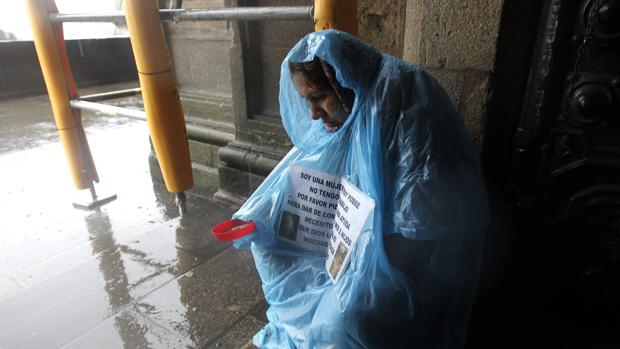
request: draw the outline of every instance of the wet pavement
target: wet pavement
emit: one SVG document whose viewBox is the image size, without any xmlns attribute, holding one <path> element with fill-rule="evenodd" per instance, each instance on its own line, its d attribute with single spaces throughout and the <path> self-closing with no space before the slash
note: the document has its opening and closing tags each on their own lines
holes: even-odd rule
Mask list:
<svg viewBox="0 0 620 349">
<path fill-rule="evenodd" d="M 75 192 L 71 184 L 61 147 L 58 142 L 47 96 L 0 100 L 0 348 L 236 348 L 251 347 L 251 337 L 266 323 L 264 299 L 251 255 L 216 240 L 210 234 L 211 227 L 229 217 L 234 210 L 226 205 L 192 195 L 188 196 L 188 214 L 180 218 L 174 203 L 174 198 L 163 186 L 152 182 L 148 160 L 150 150 L 146 122 L 83 112 L 84 123 L 101 182 L 97 187 L 99 194 L 114 193 L 119 198 L 95 211 L 84 211 L 72 208 L 71 202 L 88 194 Z M 92 89 L 83 92 L 100 92 L 130 87 L 126 84 Z M 138 100 L 129 98 L 116 103 L 135 104 Z"/>
</svg>

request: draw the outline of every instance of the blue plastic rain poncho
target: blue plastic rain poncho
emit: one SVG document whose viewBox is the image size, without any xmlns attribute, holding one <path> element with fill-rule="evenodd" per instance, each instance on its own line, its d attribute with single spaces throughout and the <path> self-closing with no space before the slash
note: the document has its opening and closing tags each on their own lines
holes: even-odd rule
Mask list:
<svg viewBox="0 0 620 349">
<path fill-rule="evenodd" d="M 467 322 L 478 280 L 482 242 L 488 219 L 487 203 L 477 152 L 447 95 L 433 78 L 414 65 L 380 53 L 374 48 L 343 32 L 329 30 L 306 35 L 289 53 L 282 64 L 279 99 L 283 124 L 295 146 L 234 216 L 256 222 L 256 232 L 234 242 L 237 248 L 251 248 L 269 307 L 267 314 L 269 322 L 254 338 L 254 343 L 261 348 L 458 348 L 464 345 Z M 374 203 L 372 210 L 359 224 L 363 225 L 340 279 L 334 283 L 326 266 L 326 253 L 298 248 L 278 237 L 283 207 L 290 198 L 291 169 L 295 166 L 346 179 Z M 309 106 L 292 83 L 288 62 L 310 62 L 316 55 L 334 67 L 339 84 L 356 92 L 351 114 L 339 130 L 332 133 L 327 131 L 320 120 L 312 121 Z M 383 237 L 387 234 L 400 234 L 408 239 L 434 242 L 427 261 L 413 278 L 391 265 L 386 256 Z"/>
</svg>

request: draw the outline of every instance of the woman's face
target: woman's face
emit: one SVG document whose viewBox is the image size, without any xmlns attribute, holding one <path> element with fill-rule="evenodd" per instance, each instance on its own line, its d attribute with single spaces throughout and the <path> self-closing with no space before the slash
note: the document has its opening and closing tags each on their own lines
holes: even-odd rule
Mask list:
<svg viewBox="0 0 620 349">
<path fill-rule="evenodd" d="M 348 116 L 339 99 L 331 88 L 326 88 L 320 89 L 302 73 L 296 73 L 292 75 L 294 83 L 299 93 L 308 101 L 311 111 L 312 120 L 317 120 L 321 119 L 326 129 L 330 132 L 334 132 L 342 126 Z"/>
</svg>

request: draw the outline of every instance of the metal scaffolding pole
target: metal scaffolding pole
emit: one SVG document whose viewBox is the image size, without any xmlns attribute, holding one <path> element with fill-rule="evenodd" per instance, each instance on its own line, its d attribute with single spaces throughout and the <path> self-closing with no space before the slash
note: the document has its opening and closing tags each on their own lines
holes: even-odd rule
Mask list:
<svg viewBox="0 0 620 349">
<path fill-rule="evenodd" d="M 359 35 L 358 34 L 357 9 L 357 0 L 315 0 L 314 19 L 315 31 L 319 31 L 329 29 L 335 29 L 347 32 L 355 36 Z"/>
<path fill-rule="evenodd" d="M 122 116 L 138 120 L 146 121 L 146 113 L 142 110 L 131 109 L 100 103 L 96 103 L 79 99 L 70 100 L 71 107 L 77 109 L 98 113 L 102 113 L 111 116 Z M 188 137 L 195 140 L 208 140 L 218 142 L 222 144 L 226 144 L 234 140 L 234 136 L 226 132 L 195 126 L 191 124 L 186 124 Z"/>
<path fill-rule="evenodd" d="M 213 9 L 165 9 L 159 10 L 161 20 L 166 21 L 199 21 L 208 20 L 253 21 L 258 20 L 262 21 L 271 20 L 313 20 L 313 6 L 287 6 L 277 7 L 244 7 Z M 112 12 L 99 14 L 63 14 L 53 13 L 48 16 L 52 23 L 75 22 L 108 22 L 121 23 L 125 22 L 125 16 L 123 11 L 116 11 Z"/>
<path fill-rule="evenodd" d="M 132 88 L 130 89 L 126 89 L 114 91 L 100 93 L 82 96 L 81 95 L 79 99 L 83 101 L 87 101 L 94 102 L 111 99 L 118 98 L 127 97 L 137 95 L 141 93 L 141 88 Z"/>
<path fill-rule="evenodd" d="M 123 116 L 131 118 L 146 121 L 146 113 L 141 110 L 137 110 L 120 107 L 104 104 L 80 100 L 71 100 L 70 104 L 72 108 L 101 113 L 112 116 Z"/>
</svg>

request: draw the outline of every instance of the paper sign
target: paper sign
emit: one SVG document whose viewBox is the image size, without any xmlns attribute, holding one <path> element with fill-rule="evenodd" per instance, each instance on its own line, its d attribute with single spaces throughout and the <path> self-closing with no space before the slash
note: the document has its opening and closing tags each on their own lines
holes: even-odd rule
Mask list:
<svg viewBox="0 0 620 349">
<path fill-rule="evenodd" d="M 358 239 L 367 218 L 374 207 L 374 201 L 363 193 L 346 179 L 342 177 L 341 184 L 340 197 L 338 201 L 338 205 L 335 213 L 335 217 L 328 247 L 328 256 L 326 262 L 326 267 L 333 282 L 336 283 L 348 265 L 353 248 Z"/>
<path fill-rule="evenodd" d="M 292 164 L 289 169 L 289 178 L 287 192 L 284 202 L 277 235 L 280 239 L 290 242 L 303 249 L 322 252 L 326 252 L 329 240 L 329 235 L 332 230 L 341 186 L 339 177 L 310 169 L 300 167 Z"/>
<path fill-rule="evenodd" d="M 277 231 L 278 238 L 306 250 L 327 253 L 326 268 L 333 282 L 337 281 L 344 271 L 350 258 L 350 254 L 365 222 L 374 205 L 374 201 L 365 195 L 344 178 L 291 164 L 289 171 L 289 177 L 287 193 L 282 206 L 282 210 Z"/>
</svg>

